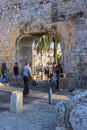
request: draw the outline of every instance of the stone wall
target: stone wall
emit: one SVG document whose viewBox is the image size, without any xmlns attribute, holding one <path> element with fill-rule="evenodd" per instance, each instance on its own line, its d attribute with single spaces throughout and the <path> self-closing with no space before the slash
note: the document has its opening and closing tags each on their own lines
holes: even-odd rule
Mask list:
<svg viewBox="0 0 87 130">
<path fill-rule="evenodd" d="M 15 47 L 16 41 L 19 37 L 21 35 L 25 35 L 26 33 L 30 34 L 31 33 L 38 33 L 46 32 L 49 30 L 55 34 L 56 33 L 61 35 L 61 40 L 63 56 L 63 63 L 64 71 L 67 73 L 73 73 L 73 74 L 76 78 L 79 84 L 78 85 L 82 87 L 86 87 L 87 85 L 86 79 L 87 79 L 87 28 L 87 4 L 86 0 L 58 0 L 13 0 L 15 1 L 9 0 L 4 0 L 0 2 L 0 66 L 3 61 L 6 61 L 9 66 L 12 67 L 16 59 L 15 58 Z"/>
<path fill-rule="evenodd" d="M 87 91 L 83 90 L 76 90 L 72 92 L 73 96 L 74 94 L 75 96 L 69 99 L 58 102 L 56 106 L 56 123 L 57 125 L 56 130 L 87 130 L 87 117 L 86 119 L 87 113 Z"/>
</svg>

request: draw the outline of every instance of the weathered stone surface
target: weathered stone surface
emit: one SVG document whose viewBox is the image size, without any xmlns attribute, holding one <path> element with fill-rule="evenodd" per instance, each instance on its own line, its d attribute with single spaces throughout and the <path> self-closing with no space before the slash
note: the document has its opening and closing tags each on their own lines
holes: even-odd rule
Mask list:
<svg viewBox="0 0 87 130">
<path fill-rule="evenodd" d="M 21 111 L 22 111 L 23 107 L 23 93 L 19 91 L 14 91 L 11 96 L 10 99 L 10 112 L 17 113 Z"/>
<path fill-rule="evenodd" d="M 63 127 L 56 127 L 56 130 L 67 130 Z"/>
<path fill-rule="evenodd" d="M 21 62 L 21 58 L 17 52 L 17 46 L 20 42 L 21 39 L 22 41 L 22 37 L 27 37 L 26 33 L 27 34 L 30 34 L 28 35 L 29 39 L 31 36 L 30 36 L 31 33 L 35 33 L 35 35 L 42 32 L 46 33 L 49 32 L 53 33 L 54 35 L 57 34 L 61 36 L 61 43 L 63 55 L 63 66 L 64 72 L 69 73 L 73 73 L 77 75 L 78 78 L 78 74 L 83 75 L 87 73 L 87 65 L 86 67 L 85 63 L 87 60 L 87 4 L 86 0 L 58 0 L 44 0 L 46 1 L 38 0 L 13 0 L 15 1 L 8 0 L 4 0 L 0 2 L 0 53 L 0 64 L 4 61 L 6 61 L 8 66 L 10 66 L 10 71 L 11 71 L 15 61 L 17 60 L 18 61 L 20 66 Z M 77 77 L 76 79 L 79 83 L 79 86 L 85 87 L 87 83 L 86 78 L 82 78 L 80 82 Z M 31 52 L 29 60 L 32 62 L 32 52 Z M 32 49 L 32 45 L 33 41 L 31 40 L 32 41 L 28 43 L 31 45 L 31 51 Z M 79 66 L 79 63 L 83 64 L 81 65 L 83 66 Z M 16 53 L 18 54 L 16 57 Z"/>
<path fill-rule="evenodd" d="M 58 103 L 57 102 L 56 109 L 56 113 L 57 123 L 58 127 L 64 127 L 68 129 L 70 128 L 69 120 L 68 120 L 70 112 L 74 107 L 75 104 L 73 104 L 75 103 L 70 100 L 65 100 L 63 101 L 62 101 Z"/>
<path fill-rule="evenodd" d="M 82 92 L 74 96 L 74 97 L 68 100 L 61 101 L 57 103 L 56 108 L 56 120 L 58 128 L 59 129 L 61 130 L 62 128 L 62 127 L 68 130 L 87 130 L 87 91 L 83 92 Z M 78 91 L 80 92 L 80 90 Z"/>
<path fill-rule="evenodd" d="M 74 96 L 72 100 L 75 102 L 73 103 L 77 103 L 75 104 L 80 103 L 87 102 L 87 91 L 83 92 L 81 92 L 81 93 L 75 96 Z"/>
<path fill-rule="evenodd" d="M 75 77 L 66 77 L 68 78 L 60 79 L 59 83 L 60 89 L 73 89 L 78 88 L 78 83 Z"/>
<path fill-rule="evenodd" d="M 71 112 L 70 115 L 70 119 L 69 120 L 72 126 L 73 130 L 87 130 L 87 101 L 86 103 L 81 105 L 77 105 Z"/>
<path fill-rule="evenodd" d="M 84 92 L 86 90 L 79 89 L 75 89 L 77 90 L 73 90 L 72 95 L 74 96 L 82 92 L 83 91 Z"/>
</svg>

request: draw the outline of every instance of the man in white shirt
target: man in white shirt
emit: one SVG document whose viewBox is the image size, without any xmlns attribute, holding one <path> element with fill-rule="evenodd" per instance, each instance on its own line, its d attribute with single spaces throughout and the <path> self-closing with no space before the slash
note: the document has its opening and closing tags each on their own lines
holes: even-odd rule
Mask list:
<svg viewBox="0 0 87 130">
<path fill-rule="evenodd" d="M 24 85 L 23 96 L 25 96 L 29 94 L 29 78 L 33 79 L 33 77 L 31 73 L 31 69 L 28 62 L 26 62 L 26 63 L 22 70 L 23 77 L 24 81 Z"/>
</svg>

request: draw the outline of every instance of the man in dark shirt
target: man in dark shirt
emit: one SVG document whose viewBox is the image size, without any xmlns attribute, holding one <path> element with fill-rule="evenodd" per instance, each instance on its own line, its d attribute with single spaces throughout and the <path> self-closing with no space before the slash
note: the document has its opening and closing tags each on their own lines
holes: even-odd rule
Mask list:
<svg viewBox="0 0 87 130">
<path fill-rule="evenodd" d="M 63 72 L 63 69 L 60 65 L 59 63 L 57 67 L 56 65 L 56 68 L 57 72 L 56 70 L 57 76 L 57 84 L 56 89 L 60 90 L 59 89 L 59 82 L 60 74 L 64 73 Z M 61 75 L 61 79 L 62 77 L 64 75 Z"/>
<path fill-rule="evenodd" d="M 17 83 L 18 85 L 19 75 L 19 70 L 18 63 L 16 62 L 13 70 L 14 74 L 14 79 L 16 84 Z"/>
</svg>

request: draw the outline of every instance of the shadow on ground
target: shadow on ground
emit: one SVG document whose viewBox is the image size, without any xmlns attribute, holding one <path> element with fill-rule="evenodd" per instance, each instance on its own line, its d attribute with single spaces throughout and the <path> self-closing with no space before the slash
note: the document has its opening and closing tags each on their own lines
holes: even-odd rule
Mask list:
<svg viewBox="0 0 87 130">
<path fill-rule="evenodd" d="M 43 102 L 48 103 L 48 100 L 50 99 L 47 99 L 49 91 L 49 87 L 53 88 L 52 89 L 52 94 L 60 95 L 65 94 L 61 92 L 63 91 L 58 91 L 58 90 L 54 88 L 56 88 L 55 84 L 52 84 L 52 85 L 47 82 L 49 81 L 39 81 L 36 86 L 33 86 L 31 82 L 30 85 L 30 94 L 26 97 L 23 98 L 23 102 L 24 106 L 26 104 L 32 103 L 38 100 L 40 101 L 38 102 Z M 10 94 L 6 93 L 0 92 L 0 113 L 2 111 L 9 110 L 10 106 Z M 18 87 L 21 88 L 19 87 L 23 88 L 24 87 L 23 84 L 18 84 L 20 85 L 13 85 L 13 87 Z M 54 104 L 57 102 L 57 99 L 55 99 Z"/>
</svg>

